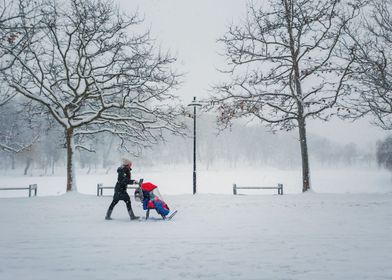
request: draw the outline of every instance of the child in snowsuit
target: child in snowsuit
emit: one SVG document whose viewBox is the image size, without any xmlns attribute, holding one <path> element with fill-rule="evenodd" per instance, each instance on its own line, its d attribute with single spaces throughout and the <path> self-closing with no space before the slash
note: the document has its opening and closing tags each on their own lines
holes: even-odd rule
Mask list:
<svg viewBox="0 0 392 280">
<path fill-rule="evenodd" d="M 159 215 L 161 215 L 163 219 L 169 214 L 170 210 L 167 204 L 163 201 L 159 192 L 157 186 L 149 182 L 147 182 L 142 184 L 141 183 L 141 187 L 135 191 L 135 199 L 141 201 L 143 205 L 143 210 L 147 210 L 146 219 L 148 219 L 149 215 L 149 210 L 151 209 L 155 209 Z"/>
<path fill-rule="evenodd" d="M 127 184 L 134 184 L 138 182 L 131 179 L 131 172 L 132 162 L 127 159 L 122 159 L 122 165 L 117 170 L 118 176 L 114 191 L 113 200 L 108 209 L 105 218 L 107 220 L 111 220 L 111 215 L 114 208 L 117 203 L 122 199 L 126 204 L 127 209 L 131 220 L 139 219 L 139 217 L 134 215 L 131 205 L 130 197 L 127 192 Z"/>
</svg>

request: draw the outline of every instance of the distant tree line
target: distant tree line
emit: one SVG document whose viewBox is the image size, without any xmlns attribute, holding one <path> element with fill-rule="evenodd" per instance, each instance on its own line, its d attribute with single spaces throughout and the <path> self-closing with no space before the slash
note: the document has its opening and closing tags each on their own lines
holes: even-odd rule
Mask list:
<svg viewBox="0 0 392 280">
<path fill-rule="evenodd" d="M 377 144 L 377 161 L 379 165 L 391 171 L 392 171 L 392 136 L 390 136 L 383 140 L 384 141 L 379 141 Z"/>
<path fill-rule="evenodd" d="M 197 135 L 198 142 L 197 153 L 197 158 L 201 168 L 228 167 L 238 168 L 267 166 L 281 168 L 296 168 L 301 167 L 301 156 L 297 148 L 298 142 L 298 136 L 293 133 L 286 133 L 278 132 L 273 134 L 267 129 L 256 124 L 248 124 L 243 121 L 237 121 L 232 124 L 231 128 L 218 132 L 216 126 L 213 115 L 206 114 L 199 117 Z M 347 143 L 343 144 L 334 142 L 326 138 L 311 133 L 309 142 L 310 158 L 315 164 L 326 167 L 347 166 L 359 165 L 368 167 L 375 166 L 376 152 L 376 144 L 372 147 L 360 147 L 353 143 Z M 165 142 L 144 151 L 143 157 L 139 160 L 146 160 L 145 164 L 172 164 L 185 163 L 192 164 L 192 139 L 167 135 Z"/>
<path fill-rule="evenodd" d="M 273 134 L 263 127 L 256 125 L 247 125 L 239 120 L 233 124 L 230 130 L 217 131 L 214 115 L 202 114 L 198 117 L 199 125 L 197 131 L 198 142 L 197 151 L 197 158 L 200 168 L 206 169 L 221 168 L 273 167 L 280 168 L 295 169 L 301 167 L 301 158 L 297 148 L 298 139 L 294 133 L 279 133 Z M 63 169 L 66 165 L 65 158 L 66 152 L 63 131 L 56 126 L 51 127 L 43 115 L 39 128 L 29 129 L 17 122 L 12 131 L 24 138 L 30 138 L 40 129 L 40 137 L 29 149 L 16 154 L 0 151 L 0 169 L 7 170 L 18 169 L 21 175 L 31 172 L 48 175 L 54 174 L 57 169 Z M 359 166 L 372 167 L 376 162 L 375 147 L 364 148 L 358 147 L 354 143 L 340 144 L 319 136 L 312 134 L 309 141 L 310 157 L 313 163 L 325 167 L 348 166 Z M 192 161 L 192 138 L 165 133 L 164 136 L 166 141 L 140 151 L 133 151 L 137 156 L 129 154 L 134 160 L 139 168 L 157 166 L 169 166 L 190 165 Z M 91 151 L 84 149 L 77 149 L 75 153 L 75 161 L 80 171 L 87 174 L 97 172 L 112 172 L 117 166 L 121 157 L 124 153 L 119 139 L 108 133 L 90 139 L 84 143 L 90 147 Z M 11 121 L 3 118 L 3 114 L 0 118 L 0 123 L 8 123 Z M 191 127 L 191 122 L 188 118 L 183 121 Z M 17 119 L 12 113 L 9 117 Z M 18 130 L 23 127 L 22 131 Z"/>
</svg>

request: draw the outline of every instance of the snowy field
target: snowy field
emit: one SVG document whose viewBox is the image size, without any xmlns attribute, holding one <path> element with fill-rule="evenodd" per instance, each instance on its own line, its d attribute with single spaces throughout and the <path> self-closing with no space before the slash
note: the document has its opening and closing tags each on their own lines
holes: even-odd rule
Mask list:
<svg viewBox="0 0 392 280">
<path fill-rule="evenodd" d="M 159 185 L 166 201 L 172 209 L 179 209 L 179 213 L 170 221 L 161 221 L 155 213 L 149 221 L 129 221 L 124 203 L 120 202 L 115 208 L 112 221 L 104 221 L 104 214 L 111 201 L 111 196 L 95 197 L 97 182 L 112 186 L 115 175 L 84 175 L 78 172 L 78 185 L 80 193 L 64 193 L 64 176 L 33 176 L 25 177 L 2 174 L 0 187 L 26 185 L 37 182 L 39 197 L 26 198 L 27 192 L 0 192 L 0 280 L 67 279 L 171 279 L 269 279 L 274 280 L 303 279 L 320 280 L 325 279 L 382 280 L 392 280 L 392 195 L 391 178 L 389 172 L 373 169 L 349 169 L 314 171 L 312 176 L 315 192 L 300 195 L 300 172 L 289 170 L 219 170 L 200 171 L 198 182 L 200 193 L 195 196 L 190 194 L 192 187 L 190 171 L 182 168 L 172 168 L 168 170 L 134 170 L 134 178 L 144 178 Z M 285 196 L 280 196 L 264 191 L 254 191 L 245 195 L 234 196 L 230 194 L 234 182 L 240 185 L 274 185 L 279 182 L 285 185 Z M 144 215 L 141 205 L 131 200 L 136 214 Z"/>
</svg>

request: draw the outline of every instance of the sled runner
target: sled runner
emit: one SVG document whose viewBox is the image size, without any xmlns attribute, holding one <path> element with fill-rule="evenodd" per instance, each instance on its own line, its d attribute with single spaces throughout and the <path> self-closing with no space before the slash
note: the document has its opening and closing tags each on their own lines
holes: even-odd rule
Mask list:
<svg viewBox="0 0 392 280">
<path fill-rule="evenodd" d="M 178 211 L 179 210 L 176 210 L 172 212 L 166 219 L 167 220 L 171 220 L 175 215 Z"/>
<path fill-rule="evenodd" d="M 173 211 L 170 214 L 170 209 L 163 199 L 161 194 L 160 194 L 157 186 L 149 182 L 141 184 L 135 191 L 134 195 L 136 201 L 140 201 L 143 205 L 143 209 L 146 210 L 146 221 L 149 217 L 151 209 L 155 209 L 158 214 L 165 220 L 171 220 L 177 212 L 177 210 Z"/>
<path fill-rule="evenodd" d="M 170 215 L 166 216 L 162 216 L 162 219 L 166 221 L 169 221 L 177 214 L 178 210 L 174 210 Z M 152 209 L 147 209 L 146 216 L 145 220 L 146 218 L 146 221 L 149 217 L 149 211 Z"/>
</svg>

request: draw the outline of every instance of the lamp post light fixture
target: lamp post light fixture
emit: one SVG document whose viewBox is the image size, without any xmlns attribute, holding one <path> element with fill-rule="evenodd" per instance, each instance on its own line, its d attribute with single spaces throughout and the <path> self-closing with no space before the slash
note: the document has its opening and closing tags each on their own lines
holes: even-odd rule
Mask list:
<svg viewBox="0 0 392 280">
<path fill-rule="evenodd" d="M 193 114 L 194 129 L 193 138 L 193 194 L 196 194 L 196 108 L 202 106 L 202 104 L 196 101 L 196 97 L 194 97 L 193 100 L 188 106 L 192 106 L 194 111 Z"/>
</svg>

